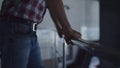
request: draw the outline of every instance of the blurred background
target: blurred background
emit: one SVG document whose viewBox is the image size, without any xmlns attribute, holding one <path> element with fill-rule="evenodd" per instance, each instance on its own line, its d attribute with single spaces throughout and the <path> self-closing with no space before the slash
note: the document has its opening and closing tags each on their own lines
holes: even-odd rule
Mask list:
<svg viewBox="0 0 120 68">
<path fill-rule="evenodd" d="M 116 38 L 117 38 L 119 33 L 116 33 L 118 29 L 118 27 L 111 25 L 118 25 L 119 20 L 118 11 L 118 4 L 116 1 L 110 0 L 105 0 L 107 1 L 101 0 L 63 0 L 64 6 L 68 19 L 70 23 L 73 28 L 74 29 L 78 31 L 82 34 L 82 38 L 89 41 L 102 43 L 103 44 L 109 47 L 113 47 L 113 45 L 119 45 L 119 44 Z M 38 25 L 37 33 L 38 37 L 38 40 L 41 48 L 42 58 L 45 65 L 45 68 L 63 68 L 62 64 L 63 60 L 63 39 L 58 37 L 56 30 L 56 29 L 51 18 L 49 14 L 49 11 L 47 10 L 43 21 L 42 23 Z M 76 46 L 67 46 L 67 44 L 65 45 L 66 51 L 66 60 L 67 68 L 98 68 L 98 67 L 97 66 L 101 64 L 103 66 L 99 67 L 100 68 L 116 68 L 110 62 L 103 60 L 95 56 L 88 54 L 88 52 L 86 56 L 82 56 L 85 54 L 81 51 L 81 49 Z M 3 0 L 0 0 L 0 5 L 1 5 Z M 117 22 L 113 24 L 112 22 Z M 116 5 L 117 3 L 117 7 Z M 114 38 L 113 36 L 114 34 Z M 113 6 L 114 5 L 116 6 Z M 114 8 L 115 7 L 117 8 Z"/>
</svg>

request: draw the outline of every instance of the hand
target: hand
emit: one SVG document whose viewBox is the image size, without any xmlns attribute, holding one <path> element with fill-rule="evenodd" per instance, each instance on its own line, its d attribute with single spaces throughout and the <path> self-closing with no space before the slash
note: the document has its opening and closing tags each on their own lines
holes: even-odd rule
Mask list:
<svg viewBox="0 0 120 68">
<path fill-rule="evenodd" d="M 81 38 L 81 34 L 78 32 L 72 29 L 67 29 L 69 30 L 63 30 L 64 36 L 65 34 L 65 39 L 67 43 L 68 44 L 69 44 L 73 45 L 74 43 L 70 40 L 76 38 Z"/>
</svg>

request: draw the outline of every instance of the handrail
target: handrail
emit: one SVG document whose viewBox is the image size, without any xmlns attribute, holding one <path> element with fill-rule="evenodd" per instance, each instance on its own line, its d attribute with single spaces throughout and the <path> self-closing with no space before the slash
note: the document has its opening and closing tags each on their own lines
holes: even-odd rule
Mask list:
<svg viewBox="0 0 120 68">
<path fill-rule="evenodd" d="M 115 49 L 103 47 L 103 45 L 96 43 L 84 40 L 79 38 L 80 39 L 74 39 L 72 40 L 74 44 L 87 51 L 91 54 L 98 56 L 100 58 L 102 58 L 112 62 L 113 64 L 120 65 L 119 62 L 120 64 L 120 51 L 115 50 Z"/>
</svg>

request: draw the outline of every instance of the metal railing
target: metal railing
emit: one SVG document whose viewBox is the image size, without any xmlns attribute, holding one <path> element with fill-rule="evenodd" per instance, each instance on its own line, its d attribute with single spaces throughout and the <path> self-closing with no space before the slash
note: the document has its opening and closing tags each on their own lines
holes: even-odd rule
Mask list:
<svg viewBox="0 0 120 68">
<path fill-rule="evenodd" d="M 98 43 L 88 41 L 78 38 L 80 39 L 74 39 L 72 40 L 74 44 L 81 48 L 82 49 L 83 49 L 90 53 L 90 54 L 98 56 L 100 58 L 102 58 L 110 61 L 114 64 L 119 66 L 120 64 L 120 51 L 110 48 L 102 47 L 104 46 Z"/>
</svg>

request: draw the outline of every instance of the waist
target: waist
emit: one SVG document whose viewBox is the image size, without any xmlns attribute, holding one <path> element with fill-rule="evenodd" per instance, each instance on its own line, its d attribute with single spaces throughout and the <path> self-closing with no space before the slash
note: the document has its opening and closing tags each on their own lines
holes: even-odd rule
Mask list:
<svg viewBox="0 0 120 68">
<path fill-rule="evenodd" d="M 33 31 L 36 31 L 37 27 L 37 23 L 34 22 L 34 21 L 22 18 L 11 15 L 9 17 L 7 16 L 2 16 L 1 14 L 0 19 L 2 21 L 7 21 L 11 23 L 19 23 L 27 25 L 32 28 Z"/>
<path fill-rule="evenodd" d="M 2 15 L 0 16 L 0 20 L 11 21 L 13 21 L 25 23 L 34 23 L 34 21 L 22 18 L 11 15 L 7 16 L 6 14 L 6 16 Z"/>
</svg>

